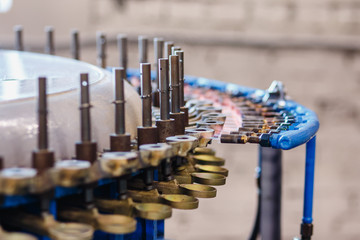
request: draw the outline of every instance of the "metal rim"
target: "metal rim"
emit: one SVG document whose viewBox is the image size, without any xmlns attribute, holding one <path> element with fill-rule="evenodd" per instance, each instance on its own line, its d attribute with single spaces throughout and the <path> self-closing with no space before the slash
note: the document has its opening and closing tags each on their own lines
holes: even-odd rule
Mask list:
<svg viewBox="0 0 360 240">
<path fill-rule="evenodd" d="M 172 209 L 170 206 L 162 204 L 156 203 L 140 203 L 135 205 L 135 211 L 137 216 L 144 219 L 153 220 L 162 220 L 168 218 L 170 218 L 172 214 Z"/>
<path fill-rule="evenodd" d="M 174 208 L 181 209 L 195 209 L 197 208 L 199 203 L 198 199 L 192 196 L 185 195 L 181 194 L 164 194 L 160 196 L 162 197 L 161 198 L 164 203 Z"/>
<path fill-rule="evenodd" d="M 209 173 L 201 172 L 199 173 L 191 173 L 192 179 L 193 177 L 193 182 L 199 183 L 200 184 L 211 185 L 215 185 L 219 186 L 220 185 L 224 185 L 226 181 L 226 177 L 224 175 L 213 173 Z"/>
<path fill-rule="evenodd" d="M 179 186 L 182 191 L 186 194 L 194 197 L 205 198 L 212 198 L 216 197 L 216 192 L 217 192 L 216 188 L 210 186 L 198 184 L 180 184 Z"/>
</svg>

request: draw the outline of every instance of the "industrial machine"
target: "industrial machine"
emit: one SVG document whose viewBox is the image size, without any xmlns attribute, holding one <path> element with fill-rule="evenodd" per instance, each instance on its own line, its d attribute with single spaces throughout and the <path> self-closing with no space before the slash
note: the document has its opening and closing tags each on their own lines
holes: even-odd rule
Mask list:
<svg viewBox="0 0 360 240">
<path fill-rule="evenodd" d="M 279 193 L 277 189 L 281 183 L 276 174 L 281 166 L 281 149 L 288 150 L 306 143 L 306 153 L 304 211 L 301 227 L 302 239 L 310 239 L 312 234 L 312 202 L 315 156 L 315 135 L 320 125 L 314 112 L 287 98 L 281 82 L 274 82 L 266 91 L 185 75 L 184 64 L 184 50 L 172 42 L 154 38 L 154 61 L 148 59 L 148 38 L 139 36 L 139 55 L 140 69 L 127 69 L 127 39 L 125 35 L 118 35 L 119 67 L 109 67 L 106 62 L 106 36 L 100 32 L 97 36 L 98 67 L 79 61 L 79 33 L 73 30 L 71 49 L 73 60 L 55 56 L 53 28 L 46 28 L 47 43 L 44 54 L 24 52 L 21 27 L 15 27 L 15 50 L 0 50 L 0 153 L 1 157 L 0 188 L 0 239 L 164 239 L 165 219 L 171 217 L 172 209 L 197 209 L 201 198 L 215 198 L 217 186 L 225 184 L 228 171 L 224 166 L 225 161 L 210 148 L 212 141 L 235 144 L 251 143 L 260 145 L 259 184 L 259 209 L 250 239 L 255 239 L 259 232 L 264 239 L 279 239 Z"/>
</svg>

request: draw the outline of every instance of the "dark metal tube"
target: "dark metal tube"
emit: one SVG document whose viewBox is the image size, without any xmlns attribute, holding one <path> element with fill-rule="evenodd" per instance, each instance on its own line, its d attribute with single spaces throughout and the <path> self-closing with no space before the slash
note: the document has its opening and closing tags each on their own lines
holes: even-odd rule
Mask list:
<svg viewBox="0 0 360 240">
<path fill-rule="evenodd" d="M 48 143 L 47 122 L 47 103 L 46 82 L 46 78 L 44 77 L 39 77 L 38 80 L 38 125 L 39 123 L 38 132 L 38 149 L 40 150 L 44 150 L 48 148 Z"/>
<path fill-rule="evenodd" d="M 154 67 L 156 70 L 156 89 L 159 89 L 159 74 L 158 63 L 158 59 L 162 58 L 163 56 L 164 40 L 161 38 L 154 38 L 154 54 L 155 62 Z"/>
<path fill-rule="evenodd" d="M 262 239 L 267 240 L 274 240 L 281 239 L 281 189 L 282 167 L 282 150 L 259 146 L 260 150 L 261 174 L 261 204 L 260 208 L 261 213 L 260 218 L 260 234 Z"/>
<path fill-rule="evenodd" d="M 166 58 L 162 58 L 158 60 L 158 65 L 160 76 L 159 74 L 160 90 L 160 119 L 163 120 L 168 120 L 169 118 L 169 60 Z"/>
<path fill-rule="evenodd" d="M 179 57 L 176 55 L 170 55 L 170 71 L 171 91 L 171 113 L 178 113 L 180 112 L 179 95 Z"/>
<path fill-rule="evenodd" d="M 142 108 L 142 115 L 143 127 L 151 127 L 152 125 L 152 114 L 151 109 L 152 103 L 151 99 L 152 95 L 151 82 L 151 64 L 149 63 L 142 63 L 140 64 L 141 82 L 141 88 Z"/>
<path fill-rule="evenodd" d="M 99 67 L 106 68 L 106 39 L 105 34 L 99 32 L 98 31 L 96 40 L 97 52 L 97 64 Z"/>
<path fill-rule="evenodd" d="M 90 107 L 91 107 L 90 103 L 89 88 L 89 84 L 88 75 L 87 73 L 84 73 L 80 74 L 80 87 L 81 91 L 80 104 L 80 108 L 81 128 L 81 140 L 82 142 L 86 142 L 91 141 L 91 132 L 90 111 Z"/>
<path fill-rule="evenodd" d="M 24 50 L 23 41 L 23 27 L 20 25 L 18 25 L 14 27 L 15 37 L 15 50 L 19 51 L 23 51 Z"/>
<path fill-rule="evenodd" d="M 165 54 L 164 58 L 169 58 L 169 57 L 171 54 L 172 47 L 174 46 L 174 42 L 172 41 L 167 41 L 165 42 L 165 46 L 164 48 Z"/>
<path fill-rule="evenodd" d="M 125 78 L 126 80 L 127 64 L 127 60 L 128 62 L 127 55 L 127 36 L 125 35 L 120 34 L 118 35 L 117 36 L 117 42 L 119 54 L 119 66 L 123 68 L 125 73 Z"/>
<path fill-rule="evenodd" d="M 147 63 L 148 61 L 148 38 L 144 36 L 140 36 L 138 37 L 138 41 L 139 59 L 139 63 Z"/>
<path fill-rule="evenodd" d="M 122 68 L 115 68 L 113 71 L 113 75 L 115 83 L 115 102 L 114 100 L 115 108 L 115 133 L 118 134 L 125 134 L 125 105 L 124 86 L 125 70 Z"/>
<path fill-rule="evenodd" d="M 79 37 L 79 33 L 76 29 L 71 32 L 71 54 L 73 59 L 79 60 L 80 58 L 80 48 Z"/>
<path fill-rule="evenodd" d="M 175 51 L 175 54 L 179 56 L 179 97 L 180 107 L 182 107 L 185 105 L 184 96 L 184 51 Z"/>
<path fill-rule="evenodd" d="M 53 55 L 55 54 L 54 37 L 54 28 L 52 26 L 48 26 L 46 27 L 45 28 L 46 36 L 46 40 L 45 53 L 48 54 Z"/>
</svg>

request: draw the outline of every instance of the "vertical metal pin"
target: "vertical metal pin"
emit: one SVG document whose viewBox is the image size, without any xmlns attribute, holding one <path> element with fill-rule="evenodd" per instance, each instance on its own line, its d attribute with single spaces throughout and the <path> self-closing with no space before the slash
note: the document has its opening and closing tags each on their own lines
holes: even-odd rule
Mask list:
<svg viewBox="0 0 360 240">
<path fill-rule="evenodd" d="M 170 72 L 171 92 L 171 113 L 178 113 L 180 112 L 179 95 L 179 56 L 175 55 L 170 55 Z"/>
<path fill-rule="evenodd" d="M 165 58 L 169 58 L 169 57 L 171 54 L 172 47 L 174 46 L 174 42 L 172 41 L 167 41 L 166 40 L 164 49 L 165 53 L 165 57 L 164 55 Z"/>
<path fill-rule="evenodd" d="M 162 58 L 158 60 L 158 65 L 160 76 L 159 74 L 160 90 L 160 119 L 163 120 L 168 120 L 169 118 L 169 66 L 169 60 L 166 58 Z"/>
<path fill-rule="evenodd" d="M 182 107 L 185 105 L 184 96 L 184 51 L 175 51 L 175 54 L 179 56 L 179 99 L 180 107 Z"/>
<path fill-rule="evenodd" d="M 158 63 L 158 59 L 162 58 L 163 56 L 164 40 L 161 38 L 154 38 L 154 54 L 155 62 L 154 67 L 156 70 L 156 89 L 159 89 L 159 72 Z"/>
<path fill-rule="evenodd" d="M 73 59 L 79 60 L 80 58 L 80 47 L 79 38 L 79 34 L 78 30 L 74 29 L 71 33 L 71 54 Z"/>
<path fill-rule="evenodd" d="M 88 75 L 87 73 L 84 73 L 80 74 L 80 87 L 81 91 L 80 102 L 80 108 L 81 128 L 81 141 L 84 142 L 90 142 L 91 140 L 91 132 L 90 111 L 90 107 L 91 107 L 90 103 L 89 88 L 89 84 Z"/>
<path fill-rule="evenodd" d="M 54 28 L 52 26 L 48 26 L 46 27 L 45 28 L 46 36 L 46 40 L 45 53 L 47 54 L 54 55 L 55 53 L 54 36 Z"/>
<path fill-rule="evenodd" d="M 106 68 L 107 64 L 106 63 L 106 39 L 105 34 L 101 33 L 103 32 L 99 32 L 98 31 L 96 40 L 97 52 L 97 64 L 99 67 Z"/>
<path fill-rule="evenodd" d="M 117 42 L 119 54 L 119 66 L 123 68 L 125 73 L 125 78 L 126 80 L 127 64 L 128 59 L 127 54 L 127 36 L 125 35 L 120 34 L 118 35 L 117 36 Z"/>
<path fill-rule="evenodd" d="M 148 38 L 144 36 L 140 36 L 138 37 L 138 41 L 139 59 L 139 63 L 147 63 L 148 61 Z"/>
<path fill-rule="evenodd" d="M 124 84 L 125 72 L 124 68 L 116 68 L 113 70 L 113 74 L 115 83 L 115 102 L 114 100 L 115 108 L 115 133 L 118 134 L 125 134 L 125 105 L 124 88 Z"/>
<path fill-rule="evenodd" d="M 40 150 L 44 150 L 48 148 L 48 142 L 47 121 L 47 103 L 46 82 L 46 78 L 44 77 L 39 77 L 38 80 L 38 125 L 39 123 L 38 132 L 38 149 Z"/>
<path fill-rule="evenodd" d="M 152 95 L 151 80 L 151 64 L 149 63 L 142 63 L 140 64 L 141 82 L 141 88 L 142 108 L 142 113 L 143 127 L 151 127 L 152 125 L 152 108 L 151 103 L 152 103 L 151 99 Z"/>
<path fill-rule="evenodd" d="M 23 27 L 21 25 L 17 25 L 14 27 L 15 37 L 15 50 L 20 51 L 24 51 L 23 40 Z"/>
</svg>

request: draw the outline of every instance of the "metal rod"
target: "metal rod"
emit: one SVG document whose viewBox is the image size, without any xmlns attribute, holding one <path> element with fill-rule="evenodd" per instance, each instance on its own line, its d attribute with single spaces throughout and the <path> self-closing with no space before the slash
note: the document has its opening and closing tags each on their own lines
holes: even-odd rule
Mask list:
<svg viewBox="0 0 360 240">
<path fill-rule="evenodd" d="M 79 34 L 78 30 L 74 29 L 71 33 L 71 54 L 73 59 L 79 60 L 80 58 L 80 47 L 79 38 Z"/>
<path fill-rule="evenodd" d="M 126 80 L 127 64 L 128 59 L 127 54 L 127 36 L 125 35 L 120 34 L 118 35 L 117 36 L 117 42 L 119 54 L 119 66 L 123 68 L 125 72 L 125 78 Z"/>
<path fill-rule="evenodd" d="M 48 148 L 48 143 L 47 122 L 47 99 L 46 82 L 46 78 L 44 77 L 39 77 L 38 80 L 38 125 L 39 123 L 38 132 L 38 148 L 39 150 L 43 150 Z"/>
<path fill-rule="evenodd" d="M 139 59 L 139 63 L 147 63 L 148 61 L 148 38 L 144 36 L 140 36 L 138 37 L 138 41 Z"/>
<path fill-rule="evenodd" d="M 158 59 L 162 58 L 163 56 L 164 40 L 161 38 L 154 38 L 154 54 L 155 62 L 154 67 L 156 70 L 156 89 L 159 89 L 159 74 L 158 63 Z"/>
<path fill-rule="evenodd" d="M 124 88 L 124 84 L 125 72 L 124 68 L 115 68 L 113 71 L 113 75 L 115 83 L 115 102 L 114 100 L 115 108 L 115 133 L 118 134 L 125 134 L 125 105 Z"/>
<path fill-rule="evenodd" d="M 21 25 L 17 25 L 14 27 L 15 37 L 15 50 L 20 51 L 24 51 L 23 40 L 23 27 Z"/>
<path fill-rule="evenodd" d="M 45 53 L 48 54 L 53 55 L 55 54 L 54 37 L 54 28 L 52 26 L 48 26 L 46 27 L 45 28 L 46 36 L 46 40 Z"/>
<path fill-rule="evenodd" d="M 259 146 L 260 150 L 261 174 L 261 192 L 260 209 L 261 213 L 260 218 L 260 234 L 262 239 L 271 240 L 276 240 L 281 239 L 281 193 L 282 159 L 282 149 L 275 149 L 268 147 L 263 147 Z"/>
<path fill-rule="evenodd" d="M 172 47 L 174 46 L 174 42 L 172 41 L 167 41 L 166 40 L 164 49 L 165 53 L 165 57 L 164 55 L 165 58 L 169 58 L 169 57 L 171 54 Z"/>
<path fill-rule="evenodd" d="M 106 63 L 106 36 L 102 32 L 98 32 L 97 35 L 96 41 L 97 51 L 97 64 L 99 67 L 106 68 L 107 64 Z"/>
<path fill-rule="evenodd" d="M 91 132 L 90 111 L 90 107 L 91 107 L 90 103 L 89 88 L 89 84 L 88 75 L 87 73 L 84 73 L 80 74 L 80 87 L 81 91 L 80 104 L 80 108 L 81 128 L 81 141 L 83 142 L 87 142 L 91 141 Z"/>
<path fill-rule="evenodd" d="M 179 95 L 179 56 L 175 55 L 170 55 L 170 68 L 171 94 L 171 113 L 178 113 L 180 112 Z"/>
<path fill-rule="evenodd" d="M 152 104 L 152 100 L 151 75 L 151 64 L 149 63 L 142 63 L 140 64 L 141 84 L 141 88 L 142 108 L 142 115 L 143 127 L 151 127 L 152 125 L 152 107 L 151 109 Z"/>
<path fill-rule="evenodd" d="M 161 120 L 168 120 L 169 118 L 169 66 L 169 60 L 166 58 L 162 58 L 158 60 L 158 65 L 160 76 L 159 74 L 160 90 L 160 116 Z"/>
<path fill-rule="evenodd" d="M 311 224 L 313 220 L 312 217 L 313 199 L 314 179 L 315 163 L 316 141 L 316 136 L 314 136 L 311 140 L 307 142 L 306 147 L 306 156 L 305 177 L 304 202 L 302 222 L 306 224 Z"/>
<path fill-rule="evenodd" d="M 184 51 L 175 51 L 175 54 L 179 56 L 179 97 L 180 107 L 182 107 L 185 105 L 184 96 Z"/>
</svg>

